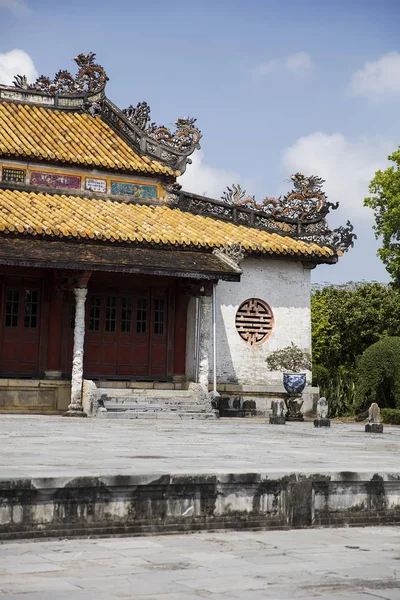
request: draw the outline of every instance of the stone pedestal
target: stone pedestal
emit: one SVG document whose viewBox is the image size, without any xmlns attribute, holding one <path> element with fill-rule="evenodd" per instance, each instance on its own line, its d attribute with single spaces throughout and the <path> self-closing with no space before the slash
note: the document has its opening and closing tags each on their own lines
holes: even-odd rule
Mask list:
<svg viewBox="0 0 400 600">
<path fill-rule="evenodd" d="M 365 426 L 365 432 L 370 433 L 383 433 L 383 424 L 381 423 L 367 423 Z"/>
<path fill-rule="evenodd" d="M 330 423 L 330 419 L 326 418 L 318 418 L 314 420 L 314 427 L 330 427 L 331 421 Z"/>
<path fill-rule="evenodd" d="M 285 425 L 286 421 L 285 416 L 282 415 L 282 416 L 271 415 L 269 419 L 269 423 L 272 424 L 281 425 Z"/>
<path fill-rule="evenodd" d="M 298 422 L 304 421 L 304 417 L 301 410 L 303 403 L 302 399 L 301 394 L 289 394 L 285 400 L 286 404 L 287 410 L 285 417 L 286 417 L 286 421 L 300 421 Z"/>
</svg>

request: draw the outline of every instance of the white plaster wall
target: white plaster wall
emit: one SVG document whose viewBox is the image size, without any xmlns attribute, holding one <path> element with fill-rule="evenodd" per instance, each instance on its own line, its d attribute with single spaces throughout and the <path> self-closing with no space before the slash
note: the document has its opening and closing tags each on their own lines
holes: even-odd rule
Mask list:
<svg viewBox="0 0 400 600">
<path fill-rule="evenodd" d="M 311 351 L 310 292 L 310 270 L 304 268 L 300 262 L 261 258 L 247 258 L 240 264 L 243 271 L 240 283 L 219 281 L 217 288 L 217 383 L 282 385 L 282 373 L 269 371 L 265 360 L 271 351 L 288 346 L 292 342 L 301 348 Z M 265 301 L 271 306 L 275 321 L 273 331 L 268 341 L 260 346 L 252 347 L 245 343 L 236 331 L 235 318 L 238 307 L 245 300 L 252 297 L 259 298 Z"/>
</svg>

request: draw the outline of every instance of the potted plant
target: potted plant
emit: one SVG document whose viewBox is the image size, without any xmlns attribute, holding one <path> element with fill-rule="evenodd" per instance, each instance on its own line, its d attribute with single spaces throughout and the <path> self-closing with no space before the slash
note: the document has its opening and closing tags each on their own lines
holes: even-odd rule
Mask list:
<svg viewBox="0 0 400 600">
<path fill-rule="evenodd" d="M 306 373 L 302 371 L 311 369 L 311 356 L 309 352 L 302 350 L 292 342 L 291 345 L 280 350 L 273 351 L 266 360 L 267 364 L 271 370 L 278 370 L 283 372 L 283 385 L 288 394 L 296 395 L 302 393 L 306 384 Z"/>
</svg>

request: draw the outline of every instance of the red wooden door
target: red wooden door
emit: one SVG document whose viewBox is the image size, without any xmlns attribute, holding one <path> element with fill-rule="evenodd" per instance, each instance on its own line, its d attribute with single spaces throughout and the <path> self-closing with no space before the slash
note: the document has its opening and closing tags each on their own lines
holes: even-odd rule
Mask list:
<svg viewBox="0 0 400 600">
<path fill-rule="evenodd" d="M 151 329 L 150 334 L 150 374 L 153 378 L 164 376 L 167 360 L 168 330 L 168 289 L 155 289 L 152 295 L 152 306 L 150 326 Z"/>
<path fill-rule="evenodd" d="M 1 373 L 8 374 L 36 376 L 39 370 L 40 330 L 41 298 L 41 280 L 27 278 L 15 280 L 9 278 L 3 287 L 2 310 L 2 326 L 3 333 L 1 341 Z"/>
<path fill-rule="evenodd" d="M 87 306 L 87 317 L 85 343 L 85 373 L 87 377 L 146 378 L 165 378 L 167 374 L 168 315 L 168 289 L 153 289 L 144 287 L 133 290 L 121 290 L 110 292 L 93 292 L 88 295 Z"/>
</svg>

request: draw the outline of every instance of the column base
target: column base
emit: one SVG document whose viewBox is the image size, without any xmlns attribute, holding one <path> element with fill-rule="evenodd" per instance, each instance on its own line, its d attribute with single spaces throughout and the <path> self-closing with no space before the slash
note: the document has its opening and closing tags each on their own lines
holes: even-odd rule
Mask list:
<svg viewBox="0 0 400 600">
<path fill-rule="evenodd" d="M 62 371 L 54 370 L 47 370 L 49 371 L 45 371 L 45 379 L 54 380 L 62 379 Z"/>
<path fill-rule="evenodd" d="M 173 383 L 183 383 L 187 381 L 186 376 L 187 375 L 173 375 L 172 378 Z"/>
<path fill-rule="evenodd" d="M 63 414 L 62 416 L 67 417 L 87 417 L 87 413 L 83 411 L 83 406 L 70 404 L 68 408 L 68 411 Z"/>
</svg>

